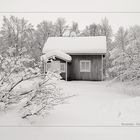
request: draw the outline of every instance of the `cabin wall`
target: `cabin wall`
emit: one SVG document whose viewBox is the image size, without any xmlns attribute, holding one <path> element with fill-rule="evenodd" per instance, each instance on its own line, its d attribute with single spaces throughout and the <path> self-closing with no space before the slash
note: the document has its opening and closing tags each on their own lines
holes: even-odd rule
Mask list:
<svg viewBox="0 0 140 140">
<path fill-rule="evenodd" d="M 96 81 L 100 81 L 105 79 L 105 59 L 106 58 L 101 56 L 103 55 L 71 55 L 72 59 L 72 61 L 67 63 L 67 78 L 69 80 L 79 80 Z M 80 60 L 90 60 L 91 62 L 91 71 L 89 72 L 80 72 Z M 63 72 L 59 75 L 61 75 L 62 79 L 66 80 L 66 73 L 64 72 Z M 65 63 L 66 65 L 66 61 L 62 60 L 58 58 L 56 58 L 56 61 L 60 61 L 60 63 Z M 102 57 L 103 59 L 103 60 L 102 62 Z M 103 66 L 102 64 L 103 63 Z"/>
<path fill-rule="evenodd" d="M 68 62 L 68 80 L 91 80 L 98 81 L 102 80 L 102 55 L 72 55 L 72 60 L 69 64 Z M 80 60 L 90 60 L 91 62 L 91 71 L 89 72 L 80 72 Z"/>
</svg>

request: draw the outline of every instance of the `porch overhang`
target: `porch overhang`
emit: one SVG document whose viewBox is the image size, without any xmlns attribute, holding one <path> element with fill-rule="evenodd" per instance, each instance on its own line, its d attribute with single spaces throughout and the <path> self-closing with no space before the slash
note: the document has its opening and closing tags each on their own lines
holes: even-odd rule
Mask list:
<svg viewBox="0 0 140 140">
<path fill-rule="evenodd" d="M 47 63 L 48 59 L 56 57 L 63 60 L 67 62 L 70 62 L 72 59 L 72 57 L 66 53 L 62 52 L 64 51 L 56 50 L 51 50 L 53 51 L 48 51 L 48 52 L 41 56 L 41 61 L 46 61 Z"/>
</svg>

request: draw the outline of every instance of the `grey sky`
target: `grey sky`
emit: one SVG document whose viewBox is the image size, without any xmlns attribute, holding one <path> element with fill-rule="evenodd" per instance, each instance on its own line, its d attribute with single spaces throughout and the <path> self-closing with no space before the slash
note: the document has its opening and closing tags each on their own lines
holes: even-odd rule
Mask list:
<svg viewBox="0 0 140 140">
<path fill-rule="evenodd" d="M 35 12 L 42 11 L 83 11 L 81 12 L 90 11 L 94 12 L 101 11 L 103 12 L 108 11 L 112 12 L 116 11 L 123 12 L 130 11 L 128 12 L 135 11 L 139 11 L 139 4 L 140 4 L 139 0 L 0 0 L 0 11 L 27 11 L 37 11 Z"/>
<path fill-rule="evenodd" d="M 140 5 L 138 0 L 108 0 L 78 0 L 48 0 L 18 0 L 3 0 L 5 1 L 0 0 L 0 11 L 3 12 L 21 12 L 23 13 L 0 13 L 0 27 L 3 15 L 7 16 L 12 15 L 20 17 L 23 17 L 28 20 L 35 26 L 39 23 L 44 20 L 51 20 L 54 22 L 58 17 L 62 17 L 66 18 L 68 24 L 71 24 L 72 21 L 75 21 L 79 23 L 80 30 L 81 28 L 82 30 L 85 26 L 90 24 L 94 22 L 96 23 L 100 23 L 102 18 L 107 17 L 114 31 L 116 32 L 119 26 L 123 26 L 126 28 L 135 25 L 135 24 L 140 25 L 140 13 L 129 13 L 132 12 L 140 12 L 139 8 L 139 4 Z M 85 12 L 130 12 L 128 13 L 83 13 Z M 83 12 L 81 13 L 56 13 L 58 12 Z M 44 12 L 56 12 L 54 13 L 42 13 Z M 40 13 L 37 12 L 42 12 Z"/>
</svg>

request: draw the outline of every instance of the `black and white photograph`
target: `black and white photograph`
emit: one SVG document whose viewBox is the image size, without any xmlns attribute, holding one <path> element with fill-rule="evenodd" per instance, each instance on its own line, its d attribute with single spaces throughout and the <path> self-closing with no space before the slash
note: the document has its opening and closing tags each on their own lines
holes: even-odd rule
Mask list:
<svg viewBox="0 0 140 140">
<path fill-rule="evenodd" d="M 85 140 L 100 140 L 104 139 L 113 140 L 127 140 L 131 139 L 136 140 L 140 138 L 139 132 L 140 128 L 140 17 L 139 2 L 135 0 L 133 2 L 129 0 L 119 1 L 93 1 L 89 0 L 82 3 L 80 0 L 68 2 L 63 0 L 57 1 L 47 1 L 43 0 L 36 2 L 32 0 L 28 1 L 19 1 L 15 0 L 11 1 L 6 0 L 5 2 L 0 1 L 0 134 L 2 139 L 19 140 L 25 139 L 34 140 L 43 140 L 47 139 L 52 140 Z"/>
</svg>

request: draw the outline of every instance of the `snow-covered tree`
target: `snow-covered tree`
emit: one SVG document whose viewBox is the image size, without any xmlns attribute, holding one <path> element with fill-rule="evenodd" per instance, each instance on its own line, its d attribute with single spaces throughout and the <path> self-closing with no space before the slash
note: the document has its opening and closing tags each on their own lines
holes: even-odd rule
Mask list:
<svg viewBox="0 0 140 140">
<path fill-rule="evenodd" d="M 128 35 L 127 31 L 125 31 L 123 27 L 120 27 L 118 31 L 115 36 L 114 46 L 115 46 L 111 52 L 110 50 L 111 57 L 109 58 L 113 59 L 112 63 L 113 67 L 111 69 L 110 67 L 110 72 L 114 73 L 116 77 L 117 76 L 118 76 L 123 73 L 126 68 L 125 65 L 125 60 L 126 62 L 125 58 L 127 57 L 126 53 L 126 49 L 125 48 L 127 44 L 128 40 L 128 36 L 126 35 Z"/>
<path fill-rule="evenodd" d="M 11 16 L 9 19 L 5 17 L 4 16 L 4 21 L 1 32 L 0 33 L 2 41 L 1 46 L 0 46 L 2 51 L 0 53 L 0 111 L 3 107 L 4 110 L 13 104 L 17 104 L 17 105 L 22 101 L 20 100 L 24 99 L 24 105 L 21 106 L 20 110 L 22 110 L 22 117 L 25 118 L 36 115 L 42 115 L 46 113 L 50 107 L 51 107 L 60 103 L 62 103 L 64 98 L 61 95 L 60 91 L 55 82 L 55 81 L 60 79 L 60 76 L 54 73 L 46 73 L 48 74 L 41 73 L 41 62 L 36 65 L 34 63 L 35 59 L 32 55 L 32 49 L 34 42 L 34 34 L 34 30 L 30 24 L 25 20 L 21 19 Z M 23 89 L 25 90 L 23 92 L 22 89 L 21 89 L 16 92 L 15 89 L 18 86 L 24 81 L 28 81 L 37 78 L 38 81 L 35 87 L 30 87 L 30 90 Z M 1 105 L 3 106 L 1 109 Z"/>
<path fill-rule="evenodd" d="M 135 27 L 132 27 L 128 30 L 124 30 L 124 28 L 122 27 L 120 27 L 115 37 L 115 45 L 114 49 L 110 52 L 112 61 L 112 68 L 110 68 L 110 72 L 112 72 L 114 77 L 124 81 L 125 80 L 135 80 L 140 78 L 140 44 L 140 40 L 139 36 L 140 28 L 138 30 L 138 25 L 137 27 L 133 26 Z M 136 28 L 137 28 L 137 30 L 133 30 Z M 137 32 L 134 32 L 135 31 Z"/>
</svg>

